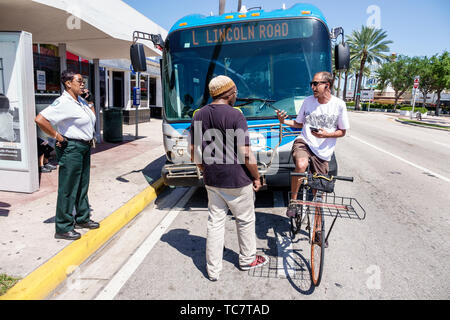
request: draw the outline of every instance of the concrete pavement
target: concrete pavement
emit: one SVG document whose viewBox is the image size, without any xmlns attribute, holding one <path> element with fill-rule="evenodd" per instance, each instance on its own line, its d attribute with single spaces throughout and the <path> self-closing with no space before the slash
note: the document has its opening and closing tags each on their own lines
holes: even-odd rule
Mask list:
<svg viewBox="0 0 450 320">
<path fill-rule="evenodd" d="M 40 190 L 32 194 L 26 194 L 7 192 L 0 192 L 0 272 L 10 276 L 28 279 L 28 283 L 20 282 L 0 299 L 42 299 L 70 274 L 74 266 L 81 264 L 85 259 L 144 208 L 155 197 L 162 185 L 159 180 L 161 168 L 165 162 L 164 150 L 162 140 L 161 120 L 152 118 L 151 122 L 139 124 L 140 139 L 134 139 L 135 125 L 124 126 L 124 142 L 115 144 L 106 142 L 99 144 L 92 154 L 91 178 L 89 194 L 93 220 L 101 222 L 101 228 L 97 230 L 81 230 L 83 237 L 78 241 L 54 240 L 54 218 L 57 193 L 57 171 L 41 174 Z M 421 121 L 450 127 L 450 118 L 429 116 Z M 388 114 L 397 118 L 396 114 Z"/>
<path fill-rule="evenodd" d="M 55 229 L 54 220 L 56 206 L 58 174 L 57 170 L 40 175 L 40 190 L 32 194 L 26 194 L 0 191 L 0 273 L 24 279 L 4 295 L 0 299 L 42 299 L 71 272 L 70 268 L 61 266 L 71 266 L 79 264 L 84 260 L 87 254 L 92 253 L 119 229 L 129 221 L 154 199 L 163 185 L 159 179 L 161 168 L 165 162 L 161 125 L 162 120 L 152 118 L 150 122 L 139 124 L 139 139 L 135 140 L 135 125 L 124 125 L 124 141 L 120 143 L 103 142 L 93 149 L 91 161 L 91 176 L 89 192 L 92 219 L 101 222 L 101 229 L 93 230 L 81 229 L 82 238 L 76 241 L 58 240 L 54 238 Z M 59 274 L 55 268 L 60 268 Z M 47 280 L 42 278 L 48 276 Z M 30 281 L 34 277 L 34 282 Z"/>
</svg>

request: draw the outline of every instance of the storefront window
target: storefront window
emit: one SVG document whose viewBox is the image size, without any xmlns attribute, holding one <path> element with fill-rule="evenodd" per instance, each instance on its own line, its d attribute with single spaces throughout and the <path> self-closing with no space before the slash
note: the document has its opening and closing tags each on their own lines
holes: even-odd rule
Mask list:
<svg viewBox="0 0 450 320">
<path fill-rule="evenodd" d="M 59 57 L 52 56 L 36 53 L 33 54 L 34 64 L 35 93 L 60 93 L 61 88 L 60 81 L 60 61 Z"/>
</svg>

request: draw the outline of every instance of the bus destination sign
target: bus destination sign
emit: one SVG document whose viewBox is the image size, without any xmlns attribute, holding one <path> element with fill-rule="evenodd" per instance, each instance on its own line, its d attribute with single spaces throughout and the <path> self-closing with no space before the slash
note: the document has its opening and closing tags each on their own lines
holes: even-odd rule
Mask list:
<svg viewBox="0 0 450 320">
<path fill-rule="evenodd" d="M 299 38 L 307 38 L 311 36 L 313 32 L 313 27 L 311 19 L 299 19 L 297 20 L 286 20 L 264 21 L 251 22 L 196 28 L 183 31 L 180 38 L 182 47 L 187 48 L 206 46 L 213 46 L 220 43 L 223 44 L 261 41 L 290 39 Z"/>
</svg>

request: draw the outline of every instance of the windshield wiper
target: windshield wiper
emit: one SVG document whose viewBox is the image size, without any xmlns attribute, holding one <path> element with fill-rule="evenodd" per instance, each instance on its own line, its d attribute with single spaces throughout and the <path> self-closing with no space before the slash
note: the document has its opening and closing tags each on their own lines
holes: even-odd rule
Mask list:
<svg viewBox="0 0 450 320">
<path fill-rule="evenodd" d="M 263 103 L 259 108 L 259 110 L 263 109 L 263 107 L 267 106 L 271 108 L 276 111 L 280 112 L 282 111 L 271 104 L 277 101 L 276 100 L 257 98 L 238 98 L 235 100 L 239 101 L 243 101 L 245 102 L 239 105 L 236 105 L 236 107 L 239 107 L 244 106 L 256 101 L 263 102 Z M 288 119 L 292 118 L 288 115 L 287 118 Z"/>
<path fill-rule="evenodd" d="M 245 101 L 245 102 L 239 105 L 236 105 L 236 107 L 244 106 L 256 101 L 263 102 L 263 104 L 259 107 L 260 111 L 265 105 L 267 105 L 273 109 L 276 110 L 280 111 L 279 109 L 275 108 L 272 104 L 272 102 L 276 102 L 276 100 L 267 99 L 257 98 L 238 98 L 235 100 L 240 101 Z"/>
</svg>

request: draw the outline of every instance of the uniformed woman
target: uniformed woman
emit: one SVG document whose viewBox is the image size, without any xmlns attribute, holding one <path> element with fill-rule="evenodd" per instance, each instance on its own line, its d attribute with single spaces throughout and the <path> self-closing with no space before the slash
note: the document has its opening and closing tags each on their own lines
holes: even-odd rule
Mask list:
<svg viewBox="0 0 450 320">
<path fill-rule="evenodd" d="M 99 227 L 99 223 L 90 220 L 90 208 L 88 200 L 88 192 L 90 173 L 90 150 L 93 142 L 96 119 L 94 107 L 89 105 L 81 96 L 85 90 L 82 75 L 66 70 L 61 74 L 61 80 L 65 88 L 63 94 L 50 105 L 38 114 L 35 121 L 44 132 L 57 140 L 55 151 L 59 162 L 58 192 L 55 224 L 56 228 L 55 239 L 77 240 L 82 236 L 74 229 L 83 228 L 94 229 Z M 76 212 L 75 216 L 71 215 L 74 208 Z M 52 126 L 56 126 L 56 131 Z"/>
</svg>

